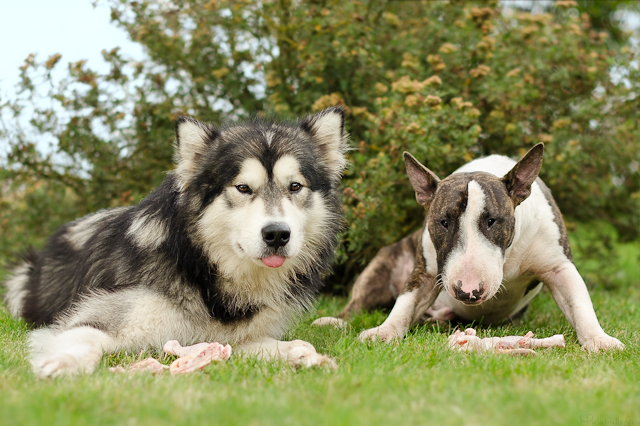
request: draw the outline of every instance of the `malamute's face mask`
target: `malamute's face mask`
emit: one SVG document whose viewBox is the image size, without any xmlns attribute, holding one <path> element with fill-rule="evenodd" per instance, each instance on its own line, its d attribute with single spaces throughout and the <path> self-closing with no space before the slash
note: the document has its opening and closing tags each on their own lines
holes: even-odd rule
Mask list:
<svg viewBox="0 0 640 426">
<path fill-rule="evenodd" d="M 441 181 L 438 177 L 409 154 L 405 152 L 405 160 L 408 175 L 416 193 L 416 200 L 428 210 L 426 224 L 429 241 L 422 241 L 426 248 L 431 242 L 437 258 L 437 278 L 439 283 L 450 296 L 468 305 L 477 305 L 492 298 L 501 288 L 506 249 L 513 243 L 515 232 L 515 208 L 531 194 L 531 186 L 537 177 L 542 163 L 543 144 L 534 146 L 502 179 L 485 172 L 455 173 Z"/>
<path fill-rule="evenodd" d="M 177 177 L 184 202 L 190 203 L 194 214 L 193 226 L 199 241 L 195 241 L 218 267 L 221 272 L 231 275 L 257 268 L 301 271 L 311 266 L 321 251 L 330 245 L 326 238 L 335 238 L 335 232 L 327 232 L 341 226 L 341 217 L 336 192 L 346 161 L 343 154 L 346 147 L 344 128 L 344 112 L 340 107 L 334 107 L 304 119 L 294 125 L 257 121 L 219 129 L 192 119 L 182 118 L 177 124 Z"/>
</svg>

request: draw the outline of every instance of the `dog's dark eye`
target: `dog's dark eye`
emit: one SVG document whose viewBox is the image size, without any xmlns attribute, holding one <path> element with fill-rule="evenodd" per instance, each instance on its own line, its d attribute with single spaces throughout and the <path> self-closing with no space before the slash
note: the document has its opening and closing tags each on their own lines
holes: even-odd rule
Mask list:
<svg viewBox="0 0 640 426">
<path fill-rule="evenodd" d="M 447 220 L 443 220 L 440 222 L 442 226 L 446 229 L 448 229 L 448 222 Z"/>
<path fill-rule="evenodd" d="M 490 218 L 492 219 L 489 219 L 487 223 L 488 227 L 489 228 L 490 228 L 495 224 L 496 220 L 497 219 Z"/>
<path fill-rule="evenodd" d="M 297 192 L 301 190 L 303 185 L 297 182 L 294 182 L 290 184 L 290 186 L 289 190 L 292 192 Z"/>
<path fill-rule="evenodd" d="M 247 194 L 251 193 L 251 190 L 249 186 L 244 184 L 238 184 L 240 185 L 236 185 L 236 188 L 239 192 Z"/>
</svg>

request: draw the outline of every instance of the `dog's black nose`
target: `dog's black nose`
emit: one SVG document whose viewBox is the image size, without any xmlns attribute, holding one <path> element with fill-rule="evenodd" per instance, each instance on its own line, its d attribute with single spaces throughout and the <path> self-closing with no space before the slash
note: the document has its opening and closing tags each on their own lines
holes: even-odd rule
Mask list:
<svg viewBox="0 0 640 426">
<path fill-rule="evenodd" d="M 462 282 L 458 281 L 454 288 L 453 288 L 456 298 L 466 304 L 476 304 L 481 302 L 481 297 L 484 293 L 484 283 L 480 282 L 477 290 L 473 290 L 470 294 L 461 290 Z"/>
<path fill-rule="evenodd" d="M 272 247 L 276 250 L 280 247 L 284 246 L 289 242 L 290 238 L 290 228 L 285 224 L 279 223 L 276 223 L 265 226 L 262 230 L 262 234 L 263 240 L 267 246 Z"/>
</svg>

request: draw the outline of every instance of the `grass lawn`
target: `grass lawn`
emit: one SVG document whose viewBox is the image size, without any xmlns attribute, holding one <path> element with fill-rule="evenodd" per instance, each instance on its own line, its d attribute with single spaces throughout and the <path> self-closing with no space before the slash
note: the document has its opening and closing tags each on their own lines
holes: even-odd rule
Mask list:
<svg viewBox="0 0 640 426">
<path fill-rule="evenodd" d="M 48 425 L 93 424 L 135 425 L 140 424 L 323 424 L 330 425 L 367 424 L 453 424 L 502 425 L 527 424 L 640 425 L 640 331 L 640 293 L 637 286 L 593 293 L 594 304 L 604 329 L 625 343 L 628 349 L 620 353 L 586 354 L 577 344 L 575 335 L 547 291 L 538 296 L 524 319 L 515 324 L 482 330 L 481 335 L 523 334 L 530 329 L 542 337 L 564 332 L 568 343 L 567 349 L 541 350 L 537 358 L 513 358 L 505 356 L 451 353 L 445 345 L 450 330 L 428 326 L 415 327 L 399 345 L 361 344 L 355 339 L 361 329 L 379 324 L 386 316 L 382 311 L 357 316 L 348 331 L 310 327 L 311 321 L 319 315 L 336 314 L 345 303 L 345 299 L 323 297 L 317 305 L 317 311 L 302 319 L 287 337 L 304 339 L 313 343 L 319 351 L 334 356 L 340 365 L 337 373 L 318 369 L 293 371 L 282 363 L 269 363 L 233 358 L 225 364 L 208 366 L 203 372 L 180 377 L 142 375 L 114 375 L 106 370 L 110 366 L 132 362 L 145 354 L 105 356 L 95 375 L 36 381 L 26 360 L 25 340 L 28 329 L 24 323 L 13 319 L 0 307 L 0 424 L 44 424 Z"/>
</svg>

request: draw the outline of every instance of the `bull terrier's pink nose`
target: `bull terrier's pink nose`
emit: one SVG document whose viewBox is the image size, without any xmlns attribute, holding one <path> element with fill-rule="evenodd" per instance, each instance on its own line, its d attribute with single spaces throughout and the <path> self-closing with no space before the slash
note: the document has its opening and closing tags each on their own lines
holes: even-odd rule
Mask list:
<svg viewBox="0 0 640 426">
<path fill-rule="evenodd" d="M 470 292 L 466 292 L 462 290 L 463 285 L 462 281 L 459 280 L 453 288 L 454 293 L 456 298 L 466 304 L 480 304 L 483 300 L 482 296 L 485 292 L 484 283 L 480 282 L 477 289 L 475 289 Z"/>
</svg>

